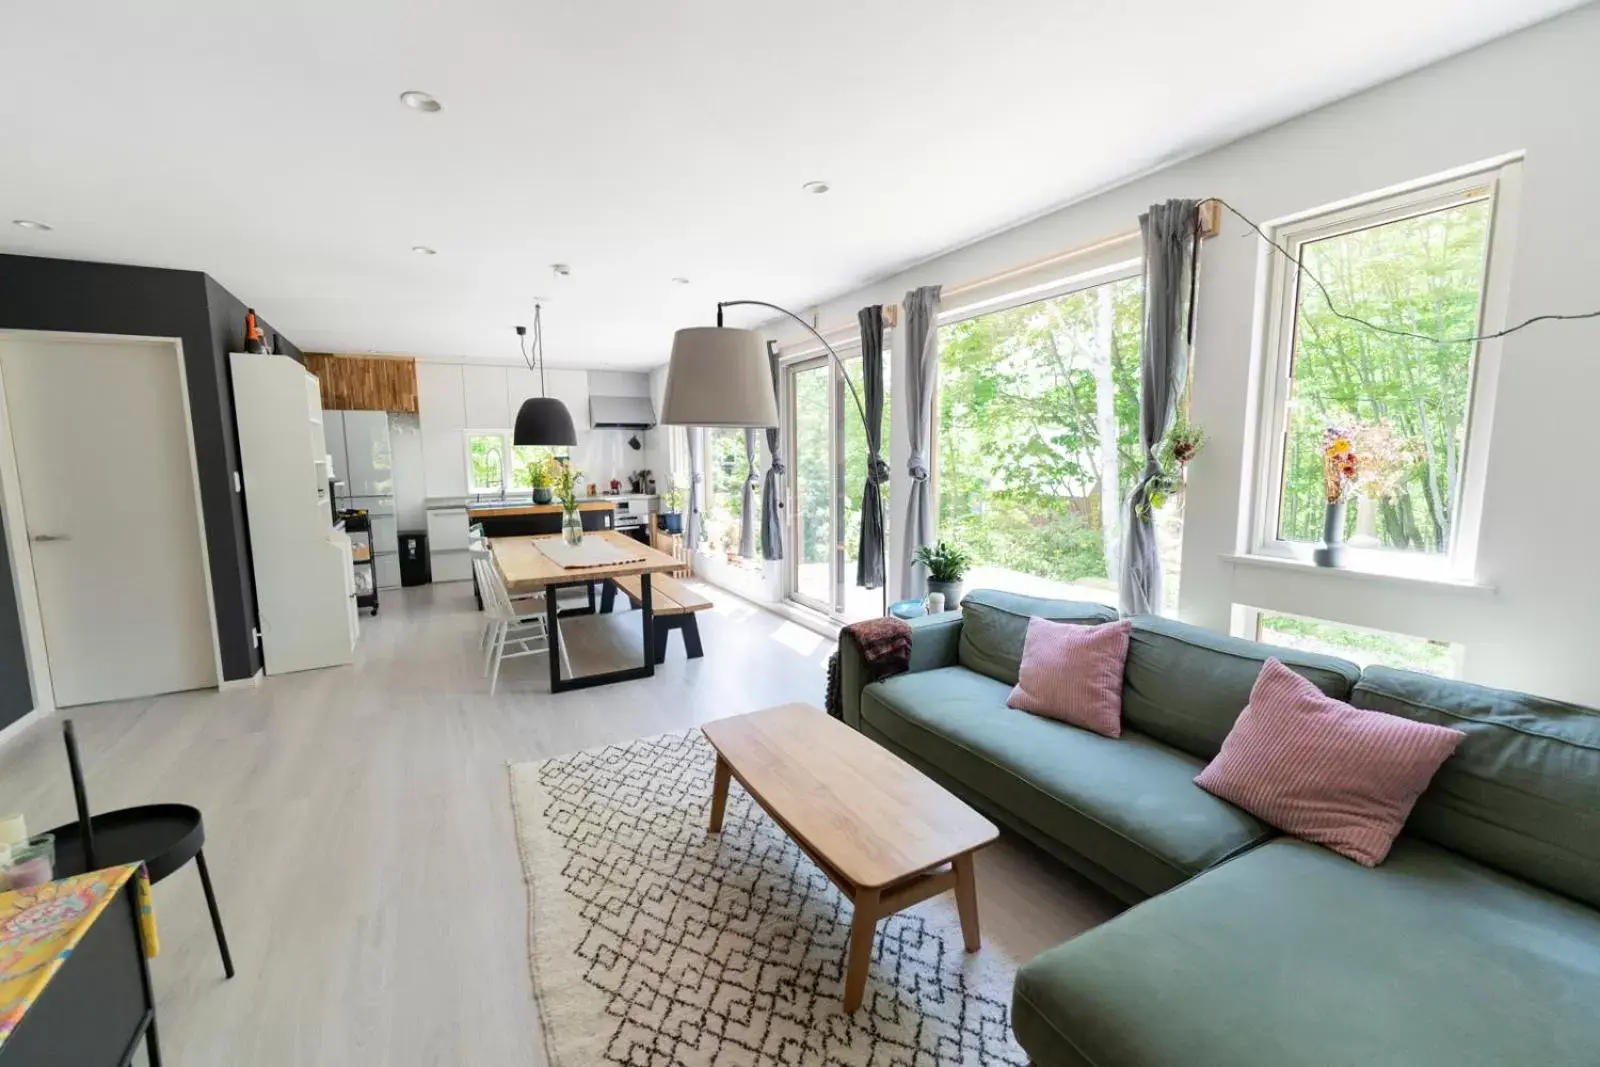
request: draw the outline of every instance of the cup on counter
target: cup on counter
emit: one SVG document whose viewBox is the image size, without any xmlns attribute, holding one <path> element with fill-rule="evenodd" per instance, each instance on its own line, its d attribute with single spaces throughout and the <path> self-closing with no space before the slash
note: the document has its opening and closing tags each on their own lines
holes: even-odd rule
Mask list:
<svg viewBox="0 0 1600 1067">
<path fill-rule="evenodd" d="M 939 613 L 944 611 L 945 605 L 945 594 L 937 592 L 931 592 L 926 595 L 924 602 L 926 613 L 930 615 Z"/>
</svg>

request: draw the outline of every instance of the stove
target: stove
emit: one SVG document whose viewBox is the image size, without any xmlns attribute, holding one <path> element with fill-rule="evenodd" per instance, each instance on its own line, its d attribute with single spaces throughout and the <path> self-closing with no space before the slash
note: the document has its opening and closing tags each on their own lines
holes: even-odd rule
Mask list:
<svg viewBox="0 0 1600 1067">
<path fill-rule="evenodd" d="M 618 531 L 644 544 L 650 544 L 649 529 L 651 496 L 639 494 L 629 494 L 615 497 L 613 528 Z"/>
</svg>

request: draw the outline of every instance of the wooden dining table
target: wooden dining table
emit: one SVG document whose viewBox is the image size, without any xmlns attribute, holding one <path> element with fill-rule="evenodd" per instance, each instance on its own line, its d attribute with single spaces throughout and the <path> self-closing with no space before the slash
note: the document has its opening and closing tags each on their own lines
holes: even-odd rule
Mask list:
<svg viewBox="0 0 1600 1067">
<path fill-rule="evenodd" d="M 548 635 L 551 689 L 556 693 L 648 677 L 654 675 L 654 622 L 650 575 L 679 569 L 683 565 L 669 555 L 615 531 L 587 532 L 585 538 L 599 538 L 636 557 L 628 561 L 581 567 L 562 567 L 538 548 L 539 541 L 560 540 L 560 534 L 546 537 L 510 536 L 489 539 L 493 560 L 511 596 L 544 592 Z M 608 582 L 623 576 L 638 576 L 640 585 L 642 666 L 563 678 L 561 672 L 559 618 L 595 614 L 593 583 Z M 588 606 L 563 609 L 558 608 L 558 591 L 563 588 L 583 588 L 590 594 Z"/>
</svg>

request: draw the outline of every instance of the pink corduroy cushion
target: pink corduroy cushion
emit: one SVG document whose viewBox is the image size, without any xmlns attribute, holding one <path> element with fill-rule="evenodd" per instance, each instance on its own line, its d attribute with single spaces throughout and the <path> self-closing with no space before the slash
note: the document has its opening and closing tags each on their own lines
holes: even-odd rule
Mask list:
<svg viewBox="0 0 1600 1067">
<path fill-rule="evenodd" d="M 1459 731 L 1355 707 L 1330 697 L 1273 658 L 1261 670 L 1250 697 L 1217 755 L 1195 780 L 1201 788 L 1236 805 L 1292 835 L 1325 846 L 1370 868 L 1383 862 L 1414 805 L 1442 763 L 1452 755 L 1465 735 Z"/>
<path fill-rule="evenodd" d="M 1113 739 L 1121 736 L 1123 672 L 1130 641 L 1131 622 L 1127 620 L 1099 625 L 1082 625 L 1048 620 L 1035 616 L 1029 620 L 1017 684 L 1008 696 L 1008 707 L 1064 721 Z"/>
</svg>

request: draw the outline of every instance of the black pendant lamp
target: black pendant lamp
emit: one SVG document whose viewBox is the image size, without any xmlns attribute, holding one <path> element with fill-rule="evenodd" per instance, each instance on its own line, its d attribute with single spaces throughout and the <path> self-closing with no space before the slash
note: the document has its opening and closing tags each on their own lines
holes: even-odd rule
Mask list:
<svg viewBox="0 0 1600 1067">
<path fill-rule="evenodd" d="M 530 370 L 538 371 L 541 396 L 526 399 L 520 407 L 514 424 L 513 445 L 562 446 L 575 446 L 577 442 L 575 427 L 570 413 L 563 402 L 545 395 L 544 366 L 544 353 L 542 337 L 542 315 L 540 306 L 536 304 L 533 347 L 531 357 L 526 345 L 526 329 L 522 326 L 515 327 L 524 359 Z"/>
</svg>

